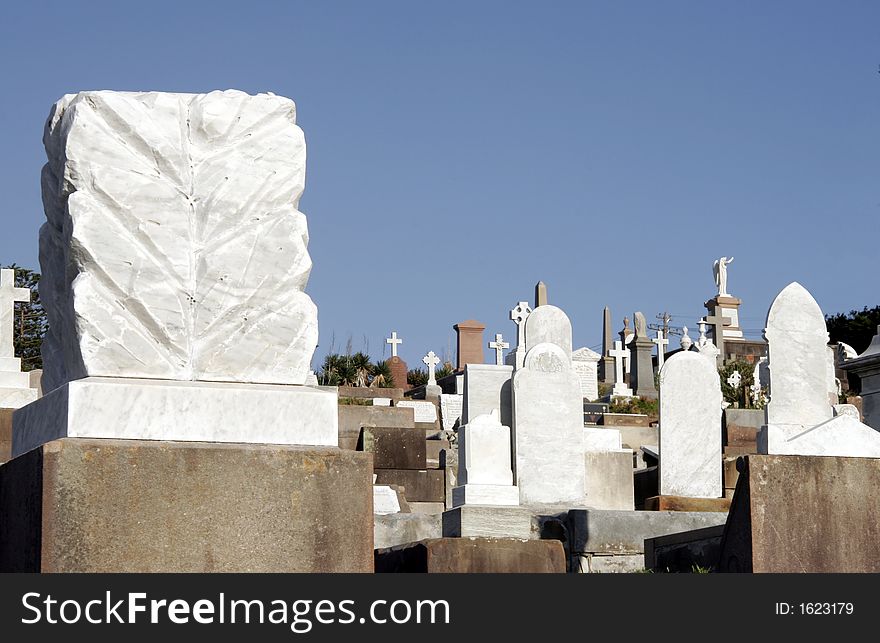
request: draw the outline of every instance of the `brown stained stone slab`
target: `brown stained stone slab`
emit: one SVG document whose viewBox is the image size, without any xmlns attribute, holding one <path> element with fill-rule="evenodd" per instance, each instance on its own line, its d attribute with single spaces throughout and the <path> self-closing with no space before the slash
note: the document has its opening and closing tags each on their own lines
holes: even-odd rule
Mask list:
<svg viewBox="0 0 880 643">
<path fill-rule="evenodd" d="M 880 481 L 880 459 L 806 456 L 750 455 L 739 460 L 740 473 L 721 547 L 719 571 L 734 572 L 880 572 Z"/>
<path fill-rule="evenodd" d="M 436 538 L 387 549 L 377 550 L 375 557 L 376 573 L 566 573 L 565 555 L 562 543 L 556 540 L 529 540 L 482 538 Z"/>
<path fill-rule="evenodd" d="M 412 502 L 445 502 L 445 475 L 443 469 L 418 471 L 416 470 L 378 469 L 374 471 L 377 476 L 376 485 L 395 485 L 404 487 L 407 501 Z"/>
<path fill-rule="evenodd" d="M 379 427 L 363 427 L 356 450 L 373 453 L 373 469 L 404 469 L 423 470 L 427 469 L 426 448 L 426 442 L 424 432 L 419 429 L 411 428 Z"/>
<path fill-rule="evenodd" d="M 646 498 L 645 503 L 645 510 L 652 511 L 675 511 L 698 512 L 727 512 L 730 507 L 730 500 L 726 498 L 696 498 L 679 496 L 663 495 Z"/>
<path fill-rule="evenodd" d="M 50 442 L 0 467 L 0 571 L 87 572 L 371 572 L 373 563 L 372 456 L 333 448 L 69 438 Z"/>
<path fill-rule="evenodd" d="M 12 440 L 12 421 L 13 409 L 0 409 L 0 465 L 11 458 Z"/>
<path fill-rule="evenodd" d="M 450 444 L 448 440 L 428 439 L 430 440 L 426 440 L 426 458 L 427 468 L 440 468 L 441 464 L 441 452 L 450 448 Z"/>
<path fill-rule="evenodd" d="M 723 459 L 723 465 L 722 469 L 723 473 L 723 487 L 726 489 L 734 489 L 739 475 L 736 462 L 737 462 L 738 457 L 725 457 Z"/>
<path fill-rule="evenodd" d="M 353 405 L 338 405 L 339 436 L 338 447 L 355 451 L 362 427 L 386 427 L 415 428 L 413 408 L 406 408 Z"/>
</svg>

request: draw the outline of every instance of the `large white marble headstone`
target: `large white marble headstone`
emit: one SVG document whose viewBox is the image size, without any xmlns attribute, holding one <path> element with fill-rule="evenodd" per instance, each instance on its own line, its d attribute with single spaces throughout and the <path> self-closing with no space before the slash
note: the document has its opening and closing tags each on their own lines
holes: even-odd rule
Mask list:
<svg viewBox="0 0 880 643">
<path fill-rule="evenodd" d="M 311 269 L 306 218 L 297 208 L 305 180 L 306 147 L 292 100 L 270 94 L 251 95 L 232 90 L 198 94 L 91 91 L 63 96 L 52 109 L 43 137 L 49 163 L 43 169 L 42 188 L 47 220 L 40 233 L 41 296 L 49 317 L 49 333 L 44 343 L 45 390 L 88 376 L 285 384 L 304 384 L 318 336 L 316 307 L 304 291 Z"/>
<path fill-rule="evenodd" d="M 660 443 L 659 494 L 666 495 L 707 498 L 717 498 L 722 496 L 722 435 L 721 431 L 722 397 L 719 375 L 715 364 L 696 352 L 677 352 L 665 362 L 660 374 L 660 418 L 659 439 Z"/>
<path fill-rule="evenodd" d="M 583 503 L 585 496 L 585 458 L 583 402 L 578 378 L 572 370 L 570 354 L 554 343 L 539 343 L 531 348 L 526 356 L 524 367 L 514 372 L 512 392 L 517 483 L 520 489 L 520 499 L 523 504 L 559 503 Z M 540 311 L 551 306 L 542 306 L 534 311 L 529 319 Z"/>
<path fill-rule="evenodd" d="M 768 358 L 771 383 L 771 398 L 767 406 L 767 423 L 780 426 L 789 425 L 794 426 L 815 425 L 831 418 L 834 413 L 828 397 L 827 330 L 823 313 L 815 300 L 803 286 L 795 282 L 789 285 L 778 294 L 769 310 L 766 323 L 765 336 L 768 342 Z"/>
<path fill-rule="evenodd" d="M 768 311 L 765 333 L 768 344 L 768 360 L 770 376 L 770 398 L 765 411 L 765 424 L 758 436 L 759 453 L 801 455 L 819 455 L 853 457 L 880 457 L 880 433 L 849 415 L 834 416 L 833 393 L 830 389 L 828 335 L 823 313 L 815 300 L 803 286 L 795 282 L 782 289 Z"/>
<path fill-rule="evenodd" d="M 525 323 L 525 334 L 526 352 L 541 343 L 550 343 L 559 346 L 570 359 L 572 352 L 572 328 L 571 323 L 566 313 L 556 306 L 544 305 L 534 309 L 527 317 Z"/>
<path fill-rule="evenodd" d="M 63 97 L 52 109 L 43 134 L 48 161 L 41 177 L 46 220 L 40 232 L 41 298 L 48 315 L 49 331 L 43 343 L 45 396 L 14 414 L 13 456 L 62 437 L 85 437 L 332 446 L 338 443 L 337 393 L 309 386 L 309 364 L 318 339 L 317 308 L 304 292 L 311 268 L 306 217 L 296 209 L 304 187 L 306 150 L 292 100 L 270 94 L 251 95 L 231 90 L 205 94 L 139 93 L 91 91 Z"/>
</svg>

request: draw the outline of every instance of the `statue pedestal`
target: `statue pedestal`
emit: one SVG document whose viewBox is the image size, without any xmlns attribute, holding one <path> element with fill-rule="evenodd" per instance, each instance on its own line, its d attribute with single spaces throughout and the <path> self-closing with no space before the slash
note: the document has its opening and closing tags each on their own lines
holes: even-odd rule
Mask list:
<svg viewBox="0 0 880 643">
<path fill-rule="evenodd" d="M 742 302 L 740 299 L 729 295 L 717 295 L 704 303 L 709 315 L 718 314 L 731 320 L 731 324 L 724 327 L 723 333 L 725 338 L 742 339 L 744 336 L 742 330 L 739 325 L 739 308 Z"/>
</svg>

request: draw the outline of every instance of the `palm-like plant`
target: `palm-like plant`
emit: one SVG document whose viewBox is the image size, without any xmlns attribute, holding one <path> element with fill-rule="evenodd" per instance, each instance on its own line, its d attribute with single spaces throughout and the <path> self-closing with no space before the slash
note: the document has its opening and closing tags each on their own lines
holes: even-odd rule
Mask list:
<svg viewBox="0 0 880 643">
<path fill-rule="evenodd" d="M 369 356 L 362 352 L 358 352 L 349 357 L 349 363 L 353 373 L 353 385 L 359 387 L 365 387 L 369 385 L 373 372 L 373 366 Z"/>
<path fill-rule="evenodd" d="M 378 361 L 373 365 L 373 378 L 370 384 L 371 387 L 384 388 L 390 388 L 395 386 L 389 362 L 386 360 Z"/>
</svg>

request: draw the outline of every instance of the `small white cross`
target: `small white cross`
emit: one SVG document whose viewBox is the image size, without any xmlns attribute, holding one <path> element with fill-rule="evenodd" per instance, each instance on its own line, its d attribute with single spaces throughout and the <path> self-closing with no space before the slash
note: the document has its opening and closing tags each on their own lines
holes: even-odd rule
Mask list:
<svg viewBox="0 0 880 643">
<path fill-rule="evenodd" d="M 19 302 L 30 302 L 31 294 L 30 289 L 14 287 L 14 269 L 1 269 L 0 274 L 0 358 L 14 358 L 13 334 L 14 322 L 14 303 Z"/>
<path fill-rule="evenodd" d="M 651 340 L 655 344 L 657 345 L 658 351 L 658 357 L 657 364 L 658 372 L 662 367 L 665 360 L 665 346 L 669 344 L 669 339 L 664 337 L 663 331 L 658 329 L 657 331 L 656 338 Z"/>
<path fill-rule="evenodd" d="M 503 350 L 509 348 L 509 343 L 503 341 L 503 337 L 501 333 L 495 335 L 495 342 L 489 342 L 488 347 L 496 351 L 496 365 L 503 365 Z"/>
<path fill-rule="evenodd" d="M 738 371 L 734 371 L 727 379 L 727 383 L 736 390 L 738 390 L 740 386 L 742 378 L 741 374 Z"/>
<path fill-rule="evenodd" d="M 391 344 L 392 357 L 398 357 L 397 353 L 398 351 L 397 346 L 402 343 L 402 339 L 398 339 L 396 331 L 393 331 L 390 338 L 386 338 L 386 344 Z"/>
<path fill-rule="evenodd" d="M 427 366 L 429 370 L 429 376 L 428 385 L 436 385 L 435 369 L 440 360 L 433 351 L 429 351 L 429 352 L 422 360 Z"/>
</svg>

